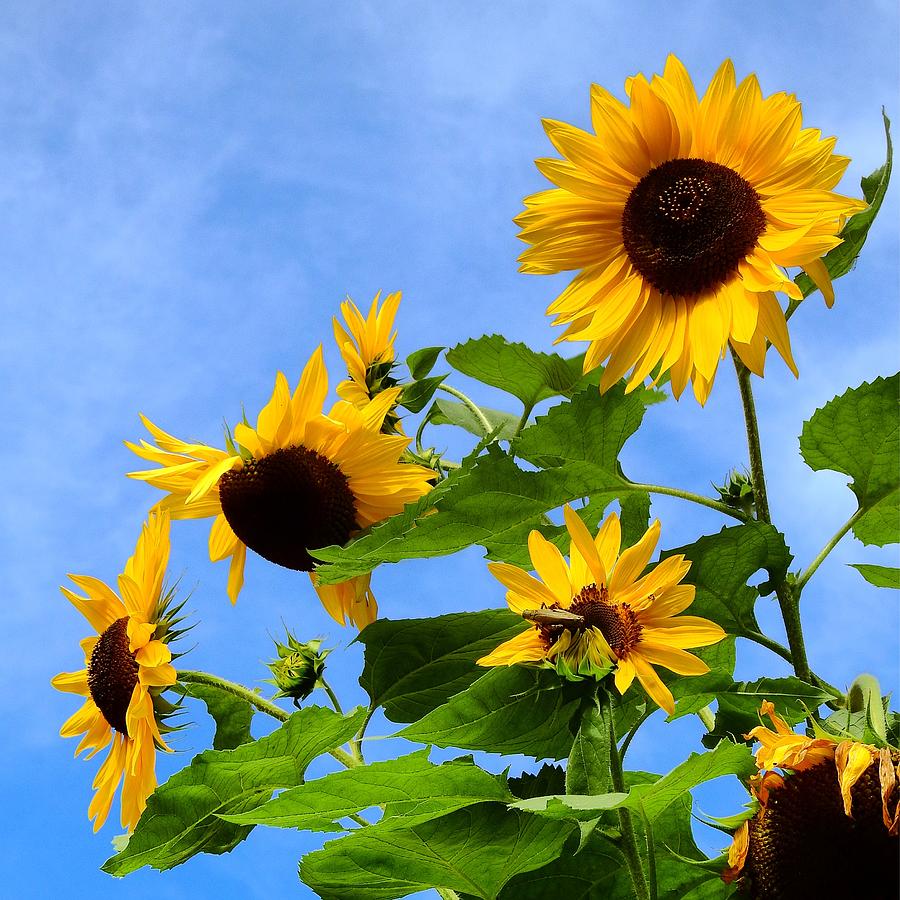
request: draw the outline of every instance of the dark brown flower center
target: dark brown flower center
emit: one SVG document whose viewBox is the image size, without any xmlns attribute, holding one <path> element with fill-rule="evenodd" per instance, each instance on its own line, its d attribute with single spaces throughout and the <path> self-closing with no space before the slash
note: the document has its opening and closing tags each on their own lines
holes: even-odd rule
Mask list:
<svg viewBox="0 0 900 900">
<path fill-rule="evenodd" d="M 88 686 L 92 699 L 109 725 L 127 736 L 126 715 L 133 690 L 138 681 L 138 664 L 130 650 L 127 630 L 128 616 L 117 620 L 105 630 L 98 640 L 92 652 L 88 666 Z"/>
<path fill-rule="evenodd" d="M 245 463 L 242 468 L 225 473 L 219 481 L 220 502 L 226 519 L 236 535 L 244 544 L 269 561 L 298 571 L 311 571 L 315 564 L 308 551 L 335 544 L 343 545 L 357 528 L 354 498 L 347 479 L 338 466 L 320 454 L 303 446 L 291 446 Z"/>
<path fill-rule="evenodd" d="M 568 611 L 583 618 L 583 625 L 543 624 L 537 626 L 548 647 L 557 641 L 565 630 L 579 634 L 590 628 L 597 628 L 620 659 L 624 658 L 627 654 L 640 640 L 642 629 L 635 613 L 628 604 L 614 604 L 609 602 L 607 588 L 603 585 L 590 584 L 584 587 L 573 600 Z M 561 608 L 557 603 L 552 608 Z"/>
<path fill-rule="evenodd" d="M 730 168 L 710 161 L 690 158 L 670 160 L 651 170 L 633 189 L 626 203 L 622 218 L 623 242 L 631 262 L 641 275 L 663 294 L 689 296 L 707 292 L 728 281 L 765 231 L 766 221 L 759 196 L 747 181 Z"/>
<path fill-rule="evenodd" d="M 898 864 L 899 838 L 890 835 L 883 822 L 877 761 L 871 765 L 852 789 L 852 818 L 845 815 L 834 761 L 830 760 L 785 777 L 784 785 L 771 790 L 766 808 L 749 822 L 749 847 L 745 870 L 746 882 L 752 900 L 784 900 L 808 897 L 857 897 L 869 900 L 895 900 L 900 894 L 900 868 Z M 896 808 L 896 787 L 890 807 Z"/>
</svg>

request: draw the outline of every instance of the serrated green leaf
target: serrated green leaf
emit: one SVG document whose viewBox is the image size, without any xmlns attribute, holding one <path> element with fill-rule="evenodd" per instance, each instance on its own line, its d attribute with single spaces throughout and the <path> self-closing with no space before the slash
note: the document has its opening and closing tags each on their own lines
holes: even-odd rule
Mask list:
<svg viewBox="0 0 900 900">
<path fill-rule="evenodd" d="M 599 829 L 594 829 L 583 850 L 576 854 L 577 842 L 573 837 L 558 859 L 537 871 L 519 877 L 510 882 L 501 894 L 501 900 L 544 900 L 549 897 L 564 897 L 568 900 L 634 900 L 634 891 L 625 861 L 616 841 Z M 690 793 L 683 793 L 654 821 L 653 830 L 656 852 L 658 900 L 716 900 L 729 895 L 718 874 L 699 869 L 694 863 L 706 860 L 694 842 L 691 826 L 692 799 Z M 654 783 L 660 776 L 628 772 L 625 778 L 630 785 Z M 639 816 L 633 818 L 639 851 L 646 864 L 645 836 Z"/>
<path fill-rule="evenodd" d="M 453 425 L 461 428 L 480 438 L 484 436 L 484 429 L 482 424 L 472 411 L 463 403 L 442 398 L 435 399 L 433 408 L 429 415 L 429 423 L 436 425 Z M 515 435 L 519 421 L 519 417 L 506 412 L 479 406 L 482 413 L 490 424 L 495 438 L 508 440 Z"/>
<path fill-rule="evenodd" d="M 866 581 L 877 587 L 900 589 L 900 568 L 883 566 L 871 564 L 851 564 L 851 567 L 857 569 Z"/>
<path fill-rule="evenodd" d="M 332 564 L 317 568 L 318 579 L 325 583 L 335 583 L 365 573 L 380 564 L 415 557 L 431 557 L 455 552 L 477 543 L 485 546 L 491 559 L 520 560 L 530 531 L 542 525 L 544 513 L 576 499 L 606 493 L 612 497 L 630 493 L 635 489 L 621 474 L 617 458 L 626 440 L 639 427 L 645 407 L 636 393 L 625 395 L 621 385 L 600 396 L 592 386 L 575 395 L 572 401 L 555 406 L 512 442 L 511 454 L 548 469 L 541 471 L 524 471 L 494 444 L 467 470 L 441 484 L 437 500 L 424 499 L 343 547 L 330 547 L 314 551 L 316 557 Z"/>
<path fill-rule="evenodd" d="M 408 740 L 434 745 L 507 754 L 518 753 L 537 758 L 562 759 L 569 755 L 585 702 L 590 703 L 596 685 L 589 681 L 575 683 L 564 681 L 553 671 L 521 666 L 491 668 L 467 689 L 451 697 L 449 701 L 398 733 Z"/>
<path fill-rule="evenodd" d="M 456 370 L 481 382 L 503 390 L 517 397 L 528 408 L 545 399 L 555 396 L 571 396 L 582 377 L 582 356 L 567 360 L 555 354 L 539 353 L 520 343 L 512 343 L 497 334 L 470 340 L 447 351 L 446 359 Z"/>
<path fill-rule="evenodd" d="M 881 546 L 900 541 L 900 375 L 879 378 L 848 391 L 825 404 L 804 424 L 800 440 L 801 455 L 812 470 L 828 469 L 848 475 L 852 480 L 849 486 L 856 496 L 862 516 L 853 526 L 854 535 L 864 543 Z"/>
<path fill-rule="evenodd" d="M 592 819 L 612 809 L 627 808 L 643 814 L 651 823 L 679 797 L 700 784 L 727 775 L 735 775 L 744 779 L 756 773 L 757 769 L 750 749 L 745 745 L 722 740 L 714 750 L 699 754 L 691 753 L 687 760 L 654 782 L 635 785 L 626 793 L 613 792 L 597 795 L 566 795 L 534 798 L 515 802 L 513 807 L 553 818 L 573 818 L 582 821 Z"/>
<path fill-rule="evenodd" d="M 558 765 L 548 763 L 544 763 L 537 773 L 524 772 L 520 775 L 508 779 L 508 787 L 515 797 L 521 799 L 565 792 L 566 771 Z"/>
<path fill-rule="evenodd" d="M 147 806 L 125 850 L 106 861 L 102 868 L 111 875 L 122 876 L 148 865 L 160 870 L 166 870 L 182 863 L 199 852 L 218 854 L 230 851 L 250 832 L 251 828 L 234 825 L 216 817 L 222 814 L 238 814 L 249 810 L 269 799 L 273 790 L 301 784 L 307 766 L 315 757 L 349 740 L 357 731 L 366 714 L 362 707 L 344 718 L 321 707 L 308 707 L 291 715 L 287 722 L 270 735 L 232 750 L 206 751 L 194 757 L 190 765 L 174 775 L 149 797 Z"/>
<path fill-rule="evenodd" d="M 193 683 L 180 683 L 177 688 L 186 695 L 203 701 L 216 724 L 216 729 L 213 742 L 213 750 L 230 750 L 251 740 L 250 726 L 255 710 L 247 701 L 213 686 Z"/>
<path fill-rule="evenodd" d="M 832 279 L 839 278 L 851 270 L 864 245 L 869 231 L 880 209 L 889 184 L 892 167 L 892 144 L 890 130 L 890 119 L 882 112 L 886 139 L 886 161 L 881 167 L 861 180 L 861 186 L 865 200 L 869 203 L 869 207 L 853 216 L 848 220 L 841 233 L 843 243 L 826 254 L 823 261 Z M 810 278 L 803 273 L 794 279 L 805 297 L 815 291 L 816 287 Z"/>
<path fill-rule="evenodd" d="M 418 381 L 429 375 L 444 347 L 426 347 L 413 352 L 406 359 L 406 364 L 413 381 Z"/>
<path fill-rule="evenodd" d="M 479 802 L 509 802 L 514 799 L 502 776 L 491 774 L 476 766 L 469 757 L 436 765 L 428 761 L 429 749 L 424 749 L 399 758 L 337 772 L 287 790 L 251 812 L 224 818 L 236 824 L 272 826 L 327 831 L 348 830 L 338 823 L 341 819 L 374 806 L 384 806 L 384 817 L 370 828 L 385 831 L 400 827 L 409 828 Z"/>
<path fill-rule="evenodd" d="M 683 582 L 697 587 L 695 600 L 687 612 L 714 620 L 730 634 L 737 636 L 760 631 L 753 610 L 759 595 L 757 590 L 747 585 L 748 580 L 760 569 L 766 569 L 772 581 L 782 580 L 792 558 L 781 534 L 773 526 L 758 522 L 750 522 L 742 525 L 724 528 L 717 534 L 702 537 L 692 544 L 663 552 L 662 558 L 681 553 L 693 563 Z"/>
<path fill-rule="evenodd" d="M 398 620 L 379 619 L 362 631 L 356 639 L 365 645 L 364 668 L 359 680 L 374 705 L 382 705 L 387 718 L 395 722 L 405 723 L 417 721 L 483 676 L 486 670 L 475 661 L 522 630 L 524 620 L 507 609 L 465 613 L 456 613 L 431 618 Z"/>
<path fill-rule="evenodd" d="M 743 736 L 760 723 L 759 711 L 762 700 L 769 700 L 775 704 L 777 712 L 790 726 L 802 721 L 807 717 L 809 711 L 834 698 L 830 693 L 791 676 L 780 678 L 765 678 L 750 682 L 735 683 L 725 691 L 716 693 L 718 703 L 714 730 L 703 737 L 704 744 L 714 744 L 726 737 L 735 742 L 744 740 Z"/>
<path fill-rule="evenodd" d="M 492 900 L 513 877 L 545 865 L 558 857 L 572 827 L 566 823 L 554 822 L 486 802 L 410 828 L 399 828 L 384 832 L 366 828 L 326 844 L 324 848 L 303 858 L 300 869 L 300 878 L 324 900 L 390 900 L 431 887 L 440 887 Z"/>
<path fill-rule="evenodd" d="M 435 392 L 445 379 L 447 375 L 431 376 L 409 383 L 405 385 L 398 404 L 412 413 L 419 413 L 432 398 Z"/>
</svg>

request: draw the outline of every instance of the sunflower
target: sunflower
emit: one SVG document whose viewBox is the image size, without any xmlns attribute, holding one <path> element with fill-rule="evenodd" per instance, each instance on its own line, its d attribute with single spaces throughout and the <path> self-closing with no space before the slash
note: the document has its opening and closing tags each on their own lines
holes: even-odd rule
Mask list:
<svg viewBox="0 0 900 900">
<path fill-rule="evenodd" d="M 97 578 L 69 574 L 69 578 L 86 596 L 62 586 L 61 591 L 97 631 L 80 642 L 86 666 L 81 671 L 58 674 L 51 682 L 56 689 L 86 697 L 83 706 L 65 722 L 59 734 L 64 737 L 83 735 L 75 754 L 87 749 L 89 759 L 109 745 L 110 750 L 93 783 L 96 792 L 87 811 L 96 832 L 106 821 L 117 786 L 123 781 L 121 818 L 122 826 L 132 831 L 146 805 L 146 799 L 156 787 L 155 750 L 170 750 L 161 737 L 162 719 L 175 709 L 159 695 L 177 681 L 168 642 L 179 633 L 176 629 L 178 608 L 171 607 L 172 593 L 164 593 L 163 584 L 169 553 L 169 516 L 151 513 L 143 527 L 134 552 L 118 579 L 118 593 Z"/>
<path fill-rule="evenodd" d="M 649 375 L 670 371 L 674 395 L 679 397 L 690 377 L 697 400 L 706 403 L 719 361 L 729 344 L 751 371 L 762 376 L 768 339 L 797 375 L 778 292 L 800 300 L 800 290 L 783 269 L 803 267 L 831 306 L 835 296 L 822 256 L 842 242 L 839 233 L 846 217 L 865 208 L 865 203 L 833 192 L 850 159 L 834 154 L 835 138 L 822 138 L 820 130 L 802 127 L 800 105 L 792 94 L 778 93 L 764 99 L 755 74 L 736 85 L 733 64 L 727 59 L 717 71 L 704 97 L 699 101 L 687 71 L 675 56 L 669 56 L 662 76 L 636 76 L 626 81 L 627 105 L 596 84 L 591 91 L 592 134 L 550 119 L 543 122 L 549 139 L 563 159 L 538 159 L 537 169 L 557 187 L 526 197 L 524 210 L 515 220 L 522 240 L 531 246 L 520 255 L 521 271 L 540 275 L 579 269 L 577 276 L 547 310 L 566 330 L 559 340 L 589 340 L 585 372 L 608 360 L 600 388 L 606 390 L 631 369 L 628 388 L 633 389 Z"/>
<path fill-rule="evenodd" d="M 535 624 L 477 661 L 482 666 L 507 665 L 518 663 L 549 663 L 563 674 L 604 676 L 614 665 L 616 687 L 623 695 L 636 677 L 654 702 L 671 714 L 674 710 L 673 696 L 654 670 L 654 663 L 682 675 L 700 675 L 709 671 L 707 664 L 683 649 L 711 645 L 726 636 L 717 624 L 697 616 L 677 616 L 694 601 L 695 587 L 680 583 L 692 565 L 681 554 L 668 557 L 642 577 L 660 536 L 660 522 L 655 521 L 638 543 L 620 553 L 621 528 L 618 516 L 612 512 L 593 539 L 580 517 L 567 505 L 564 509 L 565 522 L 571 541 L 568 565 L 557 547 L 533 530 L 528 541 L 531 560 L 540 580 L 507 563 L 489 563 L 490 572 L 508 588 L 506 599 L 511 609 Z"/>
<path fill-rule="evenodd" d="M 362 408 L 382 390 L 396 386 L 397 382 L 391 375 L 395 360 L 394 342 L 397 334 L 393 329 L 393 324 L 402 296 L 401 292 L 389 293 L 379 309 L 381 293 L 377 292 L 366 318 L 349 297 L 340 305 L 345 326 L 340 323 L 337 317 L 332 319 L 335 339 L 348 371 L 349 379 L 339 383 L 336 389 L 338 396 L 350 402 L 358 408 Z"/>
<path fill-rule="evenodd" d="M 737 879 L 753 898 L 827 896 L 891 900 L 900 894 L 898 786 L 900 751 L 884 747 L 878 748 L 856 741 L 825 737 L 811 738 L 795 734 L 767 700 L 763 702 L 760 712 L 770 717 L 775 731 L 760 725 L 745 736 L 762 742 L 756 754 L 759 773 L 750 780 L 755 809 L 735 832 L 723 878 L 728 883 Z"/>
<path fill-rule="evenodd" d="M 327 376 L 320 346 L 311 357 L 293 394 L 283 373 L 278 372 L 272 397 L 260 412 L 254 429 L 245 421 L 236 426 L 225 450 L 179 440 L 141 416 L 156 443 L 125 444 L 141 457 L 161 467 L 129 474 L 167 492 L 156 507 L 167 510 L 173 518 L 214 518 L 208 542 L 211 561 L 231 558 L 227 592 L 234 603 L 241 591 L 247 547 L 273 563 L 309 574 L 327 612 L 342 625 L 349 618 L 360 629 L 375 619 L 377 609 L 368 574 L 337 585 L 318 585 L 310 551 L 334 544 L 344 545 L 354 533 L 394 514 L 429 490 L 434 471 L 398 461 L 410 439 L 380 432 L 386 415 L 397 399 L 400 388 L 387 389 L 359 410 L 350 402 L 338 401 L 326 417 L 321 411 L 328 389 Z"/>
</svg>

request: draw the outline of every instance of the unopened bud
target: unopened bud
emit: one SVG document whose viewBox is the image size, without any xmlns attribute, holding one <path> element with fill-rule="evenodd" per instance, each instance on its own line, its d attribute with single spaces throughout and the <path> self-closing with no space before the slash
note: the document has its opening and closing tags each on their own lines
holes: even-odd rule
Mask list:
<svg viewBox="0 0 900 900">
<path fill-rule="evenodd" d="M 277 659 L 268 664 L 274 678 L 269 681 L 278 688 L 275 698 L 291 697 L 299 707 L 299 702 L 309 696 L 318 685 L 325 668 L 325 659 L 331 650 L 321 650 L 322 639 L 314 639 L 302 644 L 288 632 L 286 644 L 276 641 Z"/>
</svg>

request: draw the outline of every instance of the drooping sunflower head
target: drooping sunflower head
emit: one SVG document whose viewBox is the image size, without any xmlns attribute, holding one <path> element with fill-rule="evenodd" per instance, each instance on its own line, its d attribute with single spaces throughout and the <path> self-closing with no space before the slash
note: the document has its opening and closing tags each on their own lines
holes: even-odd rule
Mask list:
<svg viewBox="0 0 900 900">
<path fill-rule="evenodd" d="M 81 640 L 85 669 L 57 675 L 51 682 L 56 689 L 85 697 L 82 707 L 63 724 L 60 734 L 64 737 L 82 736 L 75 755 L 87 749 L 87 759 L 111 746 L 94 782 L 96 793 L 88 809 L 96 832 L 106 821 L 117 786 L 123 781 L 121 821 L 124 828 L 133 829 L 156 785 L 155 750 L 169 750 L 161 735 L 168 730 L 163 720 L 176 709 L 160 695 L 177 681 L 169 642 L 178 635 L 179 607 L 172 606 L 172 593 L 164 591 L 163 584 L 169 553 L 169 517 L 166 513 L 151 514 L 144 525 L 135 550 L 118 579 L 117 592 L 95 577 L 76 575 L 68 576 L 83 594 L 62 586 L 63 595 L 86 617 L 96 634 Z"/>
<path fill-rule="evenodd" d="M 367 316 L 363 315 L 350 298 L 341 303 L 342 324 L 337 317 L 332 319 L 335 339 L 348 371 L 349 379 L 339 383 L 336 390 L 339 397 L 361 408 L 383 390 L 396 387 L 398 382 L 392 375 L 395 357 L 394 344 L 396 333 L 393 329 L 394 320 L 402 297 L 401 292 L 389 293 L 379 309 L 380 291 L 373 300 Z"/>
<path fill-rule="evenodd" d="M 581 518 L 567 505 L 563 511 L 571 545 L 568 563 L 558 548 L 535 530 L 528 537 L 532 565 L 539 579 L 507 563 L 489 563 L 491 573 L 508 588 L 506 598 L 510 608 L 534 625 L 477 661 L 484 666 L 524 663 L 550 664 L 566 677 L 590 676 L 601 677 L 614 668 L 616 687 L 623 695 L 636 677 L 654 702 L 671 713 L 675 710 L 672 694 L 652 667 L 657 664 L 683 675 L 706 674 L 708 665 L 684 649 L 711 645 L 726 636 L 717 624 L 697 616 L 679 616 L 693 601 L 696 588 L 681 583 L 691 565 L 682 555 L 669 556 L 647 574 L 643 574 L 659 540 L 660 526 L 658 519 L 635 545 L 621 552 L 621 526 L 617 514 L 611 513 L 593 538 Z"/>
<path fill-rule="evenodd" d="M 321 412 L 329 385 L 320 347 L 306 366 L 296 389 L 291 393 L 286 377 L 278 372 L 272 397 L 259 414 L 255 428 L 245 421 L 237 424 L 225 450 L 181 441 L 143 419 L 156 443 L 127 444 L 136 454 L 160 467 L 129 474 L 167 492 L 157 506 L 169 511 L 173 518 L 214 518 L 208 547 L 212 561 L 231 558 L 228 593 L 234 603 L 241 589 L 247 547 L 277 565 L 312 573 L 315 563 L 310 551 L 334 544 L 344 545 L 353 534 L 400 511 L 404 505 L 428 492 L 434 471 L 399 461 L 410 439 L 381 432 L 385 418 L 398 396 L 399 388 L 385 390 L 360 409 L 347 401 L 338 401 L 326 416 Z M 340 585 L 324 586 L 312 580 L 328 612 L 343 625 L 348 615 L 360 628 L 375 618 L 376 608 L 366 575 Z"/>
<path fill-rule="evenodd" d="M 839 741 L 795 735 L 767 701 L 761 711 L 771 716 L 776 732 L 760 726 L 750 734 L 764 742 L 757 754 L 758 775 L 751 779 L 751 791 L 756 801 L 755 813 L 736 830 L 723 879 L 729 883 L 736 880 L 754 900 L 810 896 L 860 897 L 887 900 L 900 894 L 898 782 L 899 751 L 885 747 L 878 748 L 852 740 Z M 768 766 L 778 766 L 783 772 L 765 771 Z"/>
<path fill-rule="evenodd" d="M 600 385 L 604 391 L 631 370 L 628 389 L 670 370 L 674 394 L 679 397 L 689 379 L 701 404 L 707 400 L 720 358 L 729 345 L 752 371 L 762 376 L 768 339 L 796 374 L 785 317 L 776 292 L 800 300 L 801 293 L 784 269 L 801 266 L 832 305 L 834 294 L 822 256 L 841 243 L 839 234 L 846 217 L 865 208 L 865 203 L 833 192 L 850 159 L 833 154 L 835 140 L 802 125 L 801 107 L 794 96 L 781 92 L 764 98 L 755 74 L 737 84 L 732 63 L 726 59 L 700 99 L 682 62 L 670 55 L 662 76 L 636 76 L 626 81 L 627 105 L 596 84 L 591 91 L 592 134 L 558 121 L 544 121 L 549 139 L 563 159 L 537 159 L 537 168 L 555 187 L 528 197 L 517 221 L 521 239 L 531 246 L 520 255 L 521 271 L 540 275 L 577 269 L 577 276 L 547 310 L 565 330 L 560 340 L 589 340 L 585 372 L 608 360 Z"/>
</svg>

